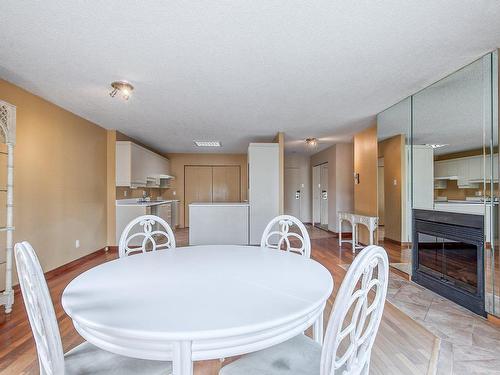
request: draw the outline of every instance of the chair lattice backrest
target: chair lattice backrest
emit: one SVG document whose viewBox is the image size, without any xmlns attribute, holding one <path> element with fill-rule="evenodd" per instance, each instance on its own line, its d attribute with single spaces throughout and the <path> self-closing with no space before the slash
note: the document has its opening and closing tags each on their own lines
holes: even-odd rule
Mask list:
<svg viewBox="0 0 500 375">
<path fill-rule="evenodd" d="M 152 215 L 143 215 L 132 220 L 126 227 L 122 233 L 119 243 L 119 257 L 123 257 L 138 252 L 154 251 L 162 249 L 174 249 L 176 246 L 175 238 L 172 230 L 167 222 L 158 216 Z M 133 231 L 138 229 L 139 227 L 140 231 Z M 139 244 L 134 244 L 138 242 Z"/>
<path fill-rule="evenodd" d="M 64 357 L 61 339 L 55 312 L 45 278 L 41 267 L 37 257 L 31 245 L 27 242 L 23 242 L 15 245 L 15 254 L 17 270 L 23 298 L 35 341 L 38 356 L 40 371 L 41 375 L 58 375 L 64 373 Z"/>
<path fill-rule="evenodd" d="M 323 346 L 321 361 L 321 375 L 341 374 L 346 375 L 368 374 L 372 347 L 381 321 L 387 291 L 389 270 L 388 258 L 385 250 L 378 246 L 368 246 L 359 253 L 350 266 L 335 299 L 328 325 Z"/>
<path fill-rule="evenodd" d="M 311 251 L 311 244 L 309 235 L 304 225 L 300 220 L 293 216 L 287 215 L 280 215 L 270 221 L 264 231 L 261 240 L 261 247 L 280 249 L 297 253 L 310 259 Z M 300 234 L 289 230 L 295 226 L 299 229 Z"/>
</svg>

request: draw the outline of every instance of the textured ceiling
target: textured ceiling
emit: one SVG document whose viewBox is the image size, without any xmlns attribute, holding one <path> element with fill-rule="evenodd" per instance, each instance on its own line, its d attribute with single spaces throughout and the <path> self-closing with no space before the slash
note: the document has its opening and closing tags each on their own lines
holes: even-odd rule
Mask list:
<svg viewBox="0 0 500 375">
<path fill-rule="evenodd" d="M 194 152 L 192 140 L 216 139 L 222 142 L 221 152 L 245 152 L 248 142 L 270 140 L 278 130 L 286 133 L 288 150 L 304 151 L 302 139 L 312 136 L 320 138 L 320 149 L 336 142 L 350 140 L 354 132 L 369 125 L 374 119 L 375 114 L 500 45 L 500 1 L 463 0 L 375 1 L 371 0 L 303 1 L 286 0 L 220 1 L 130 1 L 124 0 L 90 1 L 34 1 L 2 0 L 0 17 L 0 77 L 20 86 L 104 127 L 117 129 L 158 149 L 170 152 Z M 130 80 L 136 88 L 129 102 L 107 96 L 110 82 L 119 79 Z"/>
</svg>

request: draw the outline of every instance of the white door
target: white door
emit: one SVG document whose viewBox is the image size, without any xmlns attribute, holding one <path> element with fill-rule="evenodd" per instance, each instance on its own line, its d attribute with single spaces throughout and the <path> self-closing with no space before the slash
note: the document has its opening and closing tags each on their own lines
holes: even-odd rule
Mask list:
<svg viewBox="0 0 500 375">
<path fill-rule="evenodd" d="M 320 208 L 321 216 L 320 221 L 321 225 L 328 225 L 328 164 L 321 165 L 320 174 L 321 200 L 320 198 L 321 206 L 321 210 Z"/>
<path fill-rule="evenodd" d="M 284 192 L 285 196 L 284 207 L 284 213 L 287 215 L 291 215 L 303 220 L 300 209 L 302 197 L 300 175 L 300 170 L 297 168 L 286 168 L 284 178 Z"/>
<path fill-rule="evenodd" d="M 320 194 L 321 190 L 320 179 L 320 170 L 321 166 L 314 166 L 313 169 L 312 193 L 313 199 L 313 225 L 320 223 L 320 210 L 321 206 L 320 201 Z"/>
</svg>

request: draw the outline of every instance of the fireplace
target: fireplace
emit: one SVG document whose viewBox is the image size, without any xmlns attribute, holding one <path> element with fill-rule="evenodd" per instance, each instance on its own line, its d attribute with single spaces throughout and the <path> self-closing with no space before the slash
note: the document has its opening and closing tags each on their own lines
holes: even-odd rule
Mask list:
<svg viewBox="0 0 500 375">
<path fill-rule="evenodd" d="M 413 214 L 413 265 L 412 280 L 417 283 L 455 302 L 480 315 L 485 316 L 484 279 L 484 216 L 477 215 L 414 209 Z"/>
</svg>

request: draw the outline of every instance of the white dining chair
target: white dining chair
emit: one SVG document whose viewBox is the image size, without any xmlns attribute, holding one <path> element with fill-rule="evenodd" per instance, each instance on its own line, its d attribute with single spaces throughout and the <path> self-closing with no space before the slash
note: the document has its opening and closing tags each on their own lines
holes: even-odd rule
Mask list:
<svg viewBox="0 0 500 375">
<path fill-rule="evenodd" d="M 124 257 L 139 252 L 154 251 L 162 249 L 174 249 L 176 246 L 175 237 L 171 228 L 167 222 L 158 216 L 152 215 L 143 215 L 134 219 L 126 226 L 121 235 L 119 243 L 119 258 Z M 159 229 L 154 229 L 157 224 Z"/>
<path fill-rule="evenodd" d="M 300 220 L 293 216 L 287 215 L 280 215 L 271 220 L 266 227 L 261 238 L 261 247 L 265 247 L 278 249 L 282 249 L 300 254 L 310 259 L 311 251 L 311 244 L 309 235 L 304 225 Z M 300 234 L 289 230 L 294 226 L 298 227 Z M 296 242 L 300 242 L 300 247 L 294 247 L 292 242 Z"/>
<path fill-rule="evenodd" d="M 388 282 L 388 258 L 384 249 L 377 246 L 368 246 L 360 252 L 349 268 L 335 299 L 327 328 L 323 347 L 308 337 L 302 334 L 274 347 L 246 355 L 222 368 L 218 375 L 271 375 L 275 374 L 284 375 L 349 375 L 368 374 L 372 347 L 380 324 L 386 297 Z"/>
<path fill-rule="evenodd" d="M 15 244 L 15 253 L 16 265 L 23 298 L 35 341 L 38 356 L 40 372 L 43 375 L 78 375 L 95 374 L 124 375 L 133 374 L 164 375 L 171 374 L 172 370 L 171 362 L 141 360 L 118 355 L 102 350 L 87 342 L 81 344 L 64 354 L 58 324 L 46 281 L 38 259 L 31 245 L 27 242 Z"/>
</svg>

